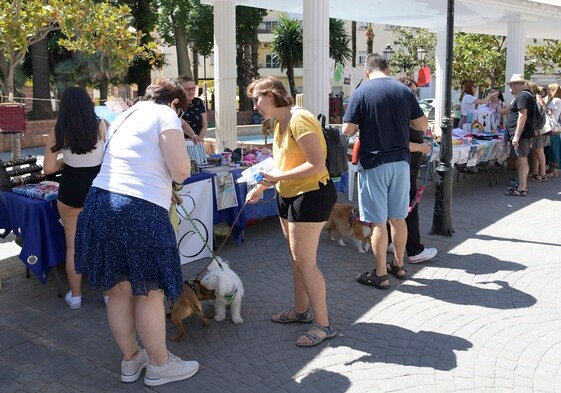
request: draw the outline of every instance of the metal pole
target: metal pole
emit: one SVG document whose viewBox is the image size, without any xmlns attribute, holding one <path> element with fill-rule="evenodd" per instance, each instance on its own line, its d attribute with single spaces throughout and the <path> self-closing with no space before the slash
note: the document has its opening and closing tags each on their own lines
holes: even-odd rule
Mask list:
<svg viewBox="0 0 561 393">
<path fill-rule="evenodd" d="M 451 136 L 452 132 L 451 109 L 452 62 L 453 58 L 454 20 L 454 0 L 447 0 L 446 53 L 445 88 L 444 105 L 444 114 L 441 127 L 442 132 L 441 136 L 439 164 L 436 169 L 437 175 L 435 197 L 435 204 L 433 216 L 433 225 L 430 233 L 450 237 L 453 233 L 451 212 L 452 202 L 453 167 L 451 163 L 452 153 L 452 141 Z"/>
</svg>

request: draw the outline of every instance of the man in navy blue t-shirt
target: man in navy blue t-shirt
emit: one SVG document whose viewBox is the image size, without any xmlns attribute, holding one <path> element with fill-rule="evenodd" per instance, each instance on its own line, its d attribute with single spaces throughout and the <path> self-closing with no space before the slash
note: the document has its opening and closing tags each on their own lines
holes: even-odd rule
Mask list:
<svg viewBox="0 0 561 393">
<path fill-rule="evenodd" d="M 376 52 L 367 56 L 365 64 L 365 81 L 353 92 L 343 119 L 343 134 L 353 135 L 360 129 L 359 184 L 358 188 L 360 220 L 373 223 L 372 243 L 376 266 L 374 271 L 361 274 L 357 279 L 359 283 L 386 290 L 389 286 L 387 271 L 399 279 L 404 279 L 406 274 L 403 264 L 407 232 L 405 220 L 408 214 L 409 198 L 409 127 L 420 130 L 428 130 L 428 121 L 411 90 L 389 76 L 389 68 L 385 59 Z M 389 239 L 385 223 L 389 220 L 394 248 L 394 261 L 386 264 L 386 250 Z"/>
</svg>

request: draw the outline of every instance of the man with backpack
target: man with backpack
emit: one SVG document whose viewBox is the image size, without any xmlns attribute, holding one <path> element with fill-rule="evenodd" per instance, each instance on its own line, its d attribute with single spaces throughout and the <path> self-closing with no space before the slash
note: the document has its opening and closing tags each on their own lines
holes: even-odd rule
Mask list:
<svg viewBox="0 0 561 393">
<path fill-rule="evenodd" d="M 372 243 L 376 266 L 372 272 L 365 272 L 356 278 L 359 283 L 382 289 L 389 289 L 388 272 L 398 279 L 405 279 L 407 273 L 403 267 L 407 230 L 405 219 L 408 215 L 410 182 L 409 181 L 409 147 L 410 127 L 420 130 L 427 130 L 428 121 L 411 90 L 389 76 L 389 68 L 386 60 L 379 53 L 368 54 L 365 64 L 365 81 L 353 93 L 343 119 L 343 134 L 354 135 L 360 128 L 359 183 L 359 200 L 360 220 L 373 223 Z M 386 252 L 389 238 L 385 223 L 389 220 L 394 248 L 394 260 L 386 264 Z"/>
<path fill-rule="evenodd" d="M 517 184 L 511 187 L 505 195 L 514 196 L 526 196 L 528 192 L 528 177 L 529 169 L 528 158 L 538 122 L 536 118 L 537 106 L 536 99 L 528 87 L 528 81 L 524 79 L 524 74 L 513 74 L 509 82 L 506 84 L 510 86 L 511 92 L 515 97 L 510 106 L 507 118 L 507 130 L 511 145 L 516 157 Z"/>
</svg>

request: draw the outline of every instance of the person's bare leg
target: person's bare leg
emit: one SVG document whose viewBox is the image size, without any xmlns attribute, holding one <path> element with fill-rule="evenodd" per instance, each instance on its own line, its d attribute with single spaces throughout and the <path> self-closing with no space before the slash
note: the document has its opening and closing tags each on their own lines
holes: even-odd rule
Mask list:
<svg viewBox="0 0 561 393">
<path fill-rule="evenodd" d="M 371 244 L 373 253 L 375 260 L 375 265 L 376 275 L 379 277 L 387 274 L 387 269 L 386 262 L 387 258 L 386 256 L 388 240 L 388 236 L 386 222 L 373 224 L 373 229 L 371 237 Z M 389 285 L 389 281 L 387 280 L 380 282 L 381 286 Z M 392 242 L 396 240 L 392 238 Z M 394 246 L 395 249 L 395 243 Z"/>
<path fill-rule="evenodd" d="M 149 356 L 151 365 L 160 366 L 166 364 L 168 360 L 168 354 L 166 342 L 166 331 L 164 301 L 164 293 L 162 289 L 149 291 L 148 296 L 137 296 L 136 301 L 135 314 L 136 328 L 141 341 Z M 111 302 L 114 300 L 110 296 Z"/>
<path fill-rule="evenodd" d="M 131 285 L 128 281 L 124 281 L 117 284 L 108 291 L 111 300 L 107 306 L 107 310 L 108 320 L 113 336 L 123 355 L 126 360 L 132 358 L 136 353 L 138 349 L 136 337 L 135 310 L 135 305 L 136 301 L 132 293 Z"/>
<path fill-rule="evenodd" d="M 389 221 L 391 230 L 391 234 L 394 245 L 394 259 L 393 264 L 396 266 L 403 266 L 404 262 L 405 247 L 407 240 L 407 225 L 405 219 L 396 219 L 390 218 Z"/>
<path fill-rule="evenodd" d="M 530 173 L 532 176 L 535 175 L 539 174 L 539 168 L 540 164 L 539 159 L 539 154 L 538 149 L 534 148 L 532 150 L 531 148 L 532 164 L 532 168 Z"/>
<path fill-rule="evenodd" d="M 537 159 L 535 157 L 534 160 L 538 162 L 538 168 L 540 169 L 534 169 L 533 173 L 535 173 L 539 174 L 542 179 L 546 176 L 546 160 L 545 153 L 543 148 L 539 148 L 541 149 L 534 149 Z"/>
<path fill-rule="evenodd" d="M 527 157 L 517 157 L 517 175 L 519 184 L 518 187 L 519 190 L 527 190 L 528 188 L 527 180 L 529 171 L 529 166 Z"/>
<path fill-rule="evenodd" d="M 314 222 L 299 222 L 297 223 L 288 223 L 288 228 L 290 241 L 290 245 L 293 261 L 293 272 L 295 272 L 295 297 L 295 308 L 304 304 L 304 301 L 311 303 L 314 313 L 314 321 L 321 326 L 327 326 L 330 324 L 327 310 L 326 299 L 326 285 L 323 275 L 317 265 L 317 250 L 319 242 L 319 238 L 325 222 L 316 223 Z"/>
<path fill-rule="evenodd" d="M 309 308 L 310 301 L 306 292 L 302 278 L 299 270 L 295 268 L 294 260 L 292 258 L 291 262 L 293 277 L 293 290 L 294 300 L 293 311 L 297 313 L 303 313 Z M 291 253 L 291 259 L 292 257 L 291 244 L 289 236 L 288 220 L 280 218 L 281 227 L 284 236 L 287 243 L 288 248 Z M 275 317 L 279 317 L 280 313 L 275 316 Z M 291 318 L 293 316 L 288 316 Z"/>
<path fill-rule="evenodd" d="M 73 297 L 81 296 L 81 274 L 77 274 L 75 270 L 74 255 L 75 250 L 74 247 L 74 242 L 78 216 L 82 210 L 82 208 L 75 208 L 67 205 L 57 200 L 57 207 L 63 223 L 66 243 L 66 259 L 65 266 L 69 282 L 71 292 Z"/>
</svg>

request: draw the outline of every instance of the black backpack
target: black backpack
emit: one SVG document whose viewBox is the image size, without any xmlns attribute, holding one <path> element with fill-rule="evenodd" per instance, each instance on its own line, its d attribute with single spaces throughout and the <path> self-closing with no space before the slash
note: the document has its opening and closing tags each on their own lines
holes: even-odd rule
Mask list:
<svg viewBox="0 0 561 393">
<path fill-rule="evenodd" d="M 547 117 L 547 108 L 544 108 L 537 100 L 535 96 L 531 93 L 527 91 L 522 91 L 531 95 L 533 99 L 534 105 L 534 113 L 531 119 L 528 119 L 530 127 L 535 134 L 538 135 L 540 134 L 540 130 L 544 128 Z"/>
<path fill-rule="evenodd" d="M 348 161 L 347 154 L 348 136 L 342 135 L 336 127 L 325 125 L 326 119 L 324 115 L 320 114 L 316 117 L 320 123 L 326 143 L 327 150 L 326 159 L 326 165 L 330 178 L 333 179 L 341 178 L 348 170 Z M 302 108 L 296 107 L 292 111 Z M 295 139 L 293 135 L 291 130 L 291 137 Z"/>
<path fill-rule="evenodd" d="M 347 155 L 348 137 L 340 133 L 338 128 L 331 126 L 326 126 L 326 117 L 320 113 L 318 116 L 326 143 L 327 148 L 326 165 L 330 178 L 340 178 L 348 171 L 348 159 Z"/>
</svg>

